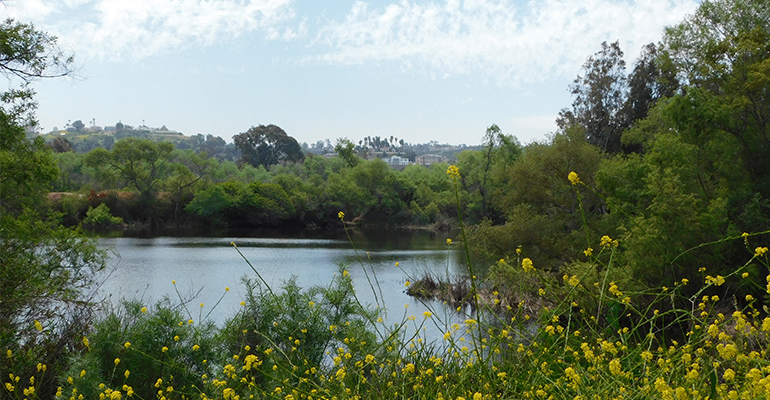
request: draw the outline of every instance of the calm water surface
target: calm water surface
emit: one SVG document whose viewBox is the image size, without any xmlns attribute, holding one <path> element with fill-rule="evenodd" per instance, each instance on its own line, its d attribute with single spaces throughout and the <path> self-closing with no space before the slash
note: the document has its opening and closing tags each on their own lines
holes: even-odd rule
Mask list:
<svg viewBox="0 0 770 400">
<path fill-rule="evenodd" d="M 167 296 L 178 303 L 180 298 L 188 301 L 188 308 L 195 319 L 199 320 L 206 316 L 219 324 L 234 315 L 244 297 L 243 277 L 258 278 L 231 243 L 234 243 L 274 290 L 293 275 L 302 289 L 317 285 L 328 285 L 341 264 L 350 272 L 359 299 L 366 304 L 376 305 L 373 291 L 364 273 L 365 267 L 373 280 L 372 270 L 382 290 L 381 302 L 387 310 L 385 324 L 394 324 L 411 315 L 417 316 L 415 323 L 422 321 L 423 311 L 430 310 L 441 320 L 451 323 L 464 320 L 466 316 L 435 301 L 425 304 L 405 294 L 405 282 L 428 273 L 443 277 L 461 275 L 465 269 L 461 246 L 446 244 L 447 234 L 417 231 L 356 231 L 351 232 L 352 244 L 344 233 L 300 232 L 289 233 L 260 232 L 222 237 L 134 237 L 100 238 L 99 246 L 113 253 L 99 293 L 114 301 L 124 298 L 135 299 L 149 305 Z M 433 337 L 444 325 L 426 324 Z"/>
</svg>

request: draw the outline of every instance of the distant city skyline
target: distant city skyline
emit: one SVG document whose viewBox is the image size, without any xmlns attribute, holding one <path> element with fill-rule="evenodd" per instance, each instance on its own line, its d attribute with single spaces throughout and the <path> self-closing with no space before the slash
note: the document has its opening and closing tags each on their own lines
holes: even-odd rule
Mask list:
<svg viewBox="0 0 770 400">
<path fill-rule="evenodd" d="M 74 54 L 79 68 L 75 77 L 36 82 L 38 117 L 44 132 L 78 119 L 89 125 L 94 117 L 100 126 L 122 123 L 159 127 L 163 125 L 188 135 L 211 134 L 232 141 L 232 136 L 260 124 L 276 124 L 302 143 L 344 137 L 357 141 L 366 136 L 397 136 L 413 143 L 479 144 L 487 127 L 493 123 L 525 144 L 544 138 L 556 129 L 554 122 L 559 110 L 572 104 L 568 88 L 586 59 L 600 49 L 601 42 L 619 40 L 630 68 L 644 44 L 660 40 L 664 27 L 678 22 L 697 8 L 697 0 L 618 1 L 614 0 L 546 0 L 532 3 L 518 0 L 375 1 L 245 0 L 133 0 L 129 2 L 102 0 L 6 0 L 0 3 L 0 12 L 57 36 L 63 49 Z"/>
</svg>

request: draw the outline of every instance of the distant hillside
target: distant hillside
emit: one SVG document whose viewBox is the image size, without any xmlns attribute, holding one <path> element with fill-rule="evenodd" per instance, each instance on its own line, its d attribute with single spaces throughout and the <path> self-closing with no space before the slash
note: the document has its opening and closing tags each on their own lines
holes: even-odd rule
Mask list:
<svg viewBox="0 0 770 400">
<path fill-rule="evenodd" d="M 132 137 L 148 139 L 155 141 L 163 141 L 172 142 L 177 149 L 191 149 L 199 152 L 206 151 L 208 155 L 223 160 L 236 160 L 240 155 L 234 145 L 226 142 L 223 138 L 209 134 L 205 135 L 199 134 L 192 136 L 186 136 L 181 133 L 164 129 L 154 129 L 142 126 L 135 129 L 128 126 L 120 129 L 103 130 L 85 129 L 80 131 L 72 130 L 59 131 L 40 135 L 56 152 L 67 151 L 74 151 L 80 153 L 87 153 L 95 148 L 100 147 L 110 150 L 116 141 L 125 138 Z"/>
</svg>

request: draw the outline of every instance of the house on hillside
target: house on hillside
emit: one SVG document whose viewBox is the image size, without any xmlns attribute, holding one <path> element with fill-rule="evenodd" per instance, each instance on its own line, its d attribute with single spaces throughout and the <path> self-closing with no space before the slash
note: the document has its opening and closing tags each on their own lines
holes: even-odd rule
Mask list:
<svg viewBox="0 0 770 400">
<path fill-rule="evenodd" d="M 425 154 L 415 157 L 415 164 L 419 165 L 428 166 L 434 163 L 448 162 L 448 158 L 441 155 L 435 154 Z"/>
<path fill-rule="evenodd" d="M 399 166 L 405 166 L 409 165 L 409 160 L 405 158 L 398 156 L 393 155 L 395 156 L 393 156 L 389 158 L 383 159 L 387 164 L 394 167 Z"/>
</svg>

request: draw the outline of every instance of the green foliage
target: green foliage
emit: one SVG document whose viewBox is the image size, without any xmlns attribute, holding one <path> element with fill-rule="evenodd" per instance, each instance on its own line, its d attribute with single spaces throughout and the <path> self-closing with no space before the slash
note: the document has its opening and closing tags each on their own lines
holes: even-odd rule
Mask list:
<svg viewBox="0 0 770 400">
<path fill-rule="evenodd" d="M 355 150 L 355 144 L 346 138 L 338 139 L 334 150 L 339 156 L 345 160 L 349 167 L 354 167 L 361 161 L 357 154 Z"/>
<path fill-rule="evenodd" d="M 569 89 L 575 97 L 572 106 L 572 110 L 561 110 L 557 123 L 562 130 L 574 125 L 581 126 L 584 130 L 588 142 L 600 148 L 605 152 L 614 153 L 621 151 L 621 133 L 628 126 L 624 108 L 626 100 L 626 89 L 625 62 L 618 41 L 613 43 L 601 42 L 602 49 L 588 58 L 583 66 L 583 76 L 578 76 Z"/>
<path fill-rule="evenodd" d="M 51 182 L 57 175 L 56 167 L 52 160 L 50 150 L 46 147 L 41 139 L 26 140 L 24 128 L 18 124 L 13 117 L 0 110 L 0 215 L 10 214 L 15 215 L 22 213 L 26 208 L 36 208 L 40 207 Z"/>
<path fill-rule="evenodd" d="M 374 316 L 357 302 L 348 271 L 341 269 L 328 287 L 316 286 L 303 291 L 296 285 L 296 281 L 292 279 L 284 283 L 279 294 L 250 280 L 243 281 L 247 288 L 246 300 L 238 314 L 226 323 L 221 333 L 222 343 L 226 345 L 226 354 L 238 354 L 242 357 L 249 352 L 260 355 L 261 364 L 253 368 L 249 374 L 254 378 L 261 389 L 269 391 L 276 387 L 289 382 L 300 387 L 309 387 L 306 377 L 311 376 L 315 384 L 320 383 L 310 371 L 322 369 L 329 360 L 328 354 L 336 352 L 338 348 L 345 348 L 358 361 L 377 349 L 377 338 L 370 329 Z"/>
<path fill-rule="evenodd" d="M 90 228 L 108 229 L 117 227 L 123 224 L 123 219 L 112 215 L 107 205 L 102 203 L 95 208 L 90 206 L 86 213 L 86 217 L 83 221 L 84 225 Z"/>
<path fill-rule="evenodd" d="M 298 162 L 303 160 L 304 156 L 299 145 L 295 139 L 288 135 L 284 130 L 277 126 L 272 124 L 267 126 L 261 125 L 250 129 L 233 137 L 236 147 L 242 152 L 242 161 L 256 167 L 260 165 L 269 170 L 272 165 L 288 162 Z"/>
<path fill-rule="evenodd" d="M 90 167 L 96 168 L 99 176 L 105 182 L 110 182 L 114 180 L 118 180 L 128 187 L 134 188 L 140 192 L 142 198 L 149 202 L 154 199 L 154 195 L 159 189 L 160 183 L 169 171 L 169 159 L 174 148 L 173 144 L 165 142 L 157 143 L 150 140 L 131 138 L 126 138 L 115 143 L 112 152 L 101 148 L 94 149 L 86 155 L 85 164 Z"/>
<path fill-rule="evenodd" d="M 678 109 L 685 112 L 676 117 L 679 128 L 686 131 L 691 142 L 702 146 L 711 143 L 737 150 L 739 163 L 751 179 L 751 189 L 766 198 L 770 198 L 770 168 L 766 161 L 770 156 L 770 132 L 767 128 L 767 122 L 770 118 L 770 102 L 768 96 L 770 85 L 770 28 L 767 23 L 770 13 L 765 3 L 737 0 L 704 3 L 695 14 L 687 18 L 681 23 L 668 29 L 664 38 L 664 43 L 672 61 L 689 86 L 682 99 L 688 107 Z M 734 140 L 723 141 L 724 134 L 732 136 Z"/>
<path fill-rule="evenodd" d="M 264 183 L 256 181 L 249 184 L 237 181 L 230 181 L 209 186 L 202 191 L 198 192 L 192 200 L 186 207 L 187 211 L 206 218 L 218 219 L 234 225 L 242 224 L 247 222 L 257 226 L 266 226 L 278 224 L 295 216 L 295 210 L 291 200 L 286 192 L 280 185 L 273 183 Z"/>
<path fill-rule="evenodd" d="M 54 153 L 53 158 L 58 165 L 59 173 L 55 181 L 53 182 L 52 191 L 57 192 L 75 192 L 87 186 L 92 186 L 96 183 L 93 177 L 96 172 L 86 166 L 84 162 L 85 155 L 73 152 L 64 152 L 62 153 Z"/>
<path fill-rule="evenodd" d="M 56 165 L 42 139 L 27 140 L 24 127 L 34 123 L 32 90 L 24 86 L 2 93 L 0 116 L 0 346 L 7 354 L 0 363 L 0 375 L 14 379 L 12 374 L 38 378 L 37 384 L 29 383 L 40 397 L 52 398 L 56 387 L 56 377 L 66 366 L 67 357 L 72 350 L 71 338 L 83 330 L 82 322 L 88 318 L 90 304 L 88 295 L 96 272 L 104 266 L 104 255 L 77 231 L 64 228 L 58 223 L 58 215 L 45 211 L 43 207 L 51 183 L 57 175 Z M 0 73 L 17 77 L 26 83 L 38 78 L 68 74 L 72 60 L 59 50 L 54 37 L 35 30 L 32 25 L 18 23 L 9 19 L 0 24 Z M 13 395 L 6 386 L 3 390 L 4 395 Z"/>
<path fill-rule="evenodd" d="M 590 183 L 601 159 L 600 150 L 587 142 L 580 127 L 573 127 L 568 132 L 555 134 L 549 143 L 534 143 L 527 146 L 520 157 L 509 167 L 501 169 L 497 178 L 502 182 L 495 193 L 494 202 L 496 208 L 505 212 L 506 223 L 497 227 L 484 223 L 471 233 L 471 243 L 483 256 L 495 259 L 510 256 L 517 247 L 523 246 L 537 263 L 555 269 L 563 263 L 565 254 L 574 254 L 586 245 L 586 231 L 598 229 L 596 219 L 591 217 L 585 227 L 584 215 L 598 215 L 602 210 L 601 199 L 590 193 L 580 193 L 565 178 L 570 171 L 575 171 Z"/>
<path fill-rule="evenodd" d="M 184 313 L 185 308 L 172 305 L 169 300 L 162 300 L 149 310 L 138 302 L 123 302 L 119 307 L 112 309 L 97 322 L 89 335 L 79 338 L 78 342 L 83 344 L 80 354 L 71 360 L 69 370 L 62 376 L 62 380 L 68 383 L 68 394 L 79 393 L 88 398 L 97 398 L 105 385 L 128 391 L 124 385 L 129 385 L 134 395 L 140 398 L 153 398 L 158 392 L 172 385 L 178 392 L 191 394 L 203 387 L 203 374 L 212 374 L 214 366 L 223 361 L 216 340 L 216 329 L 213 323 L 205 321 L 194 321 Z"/>
</svg>

